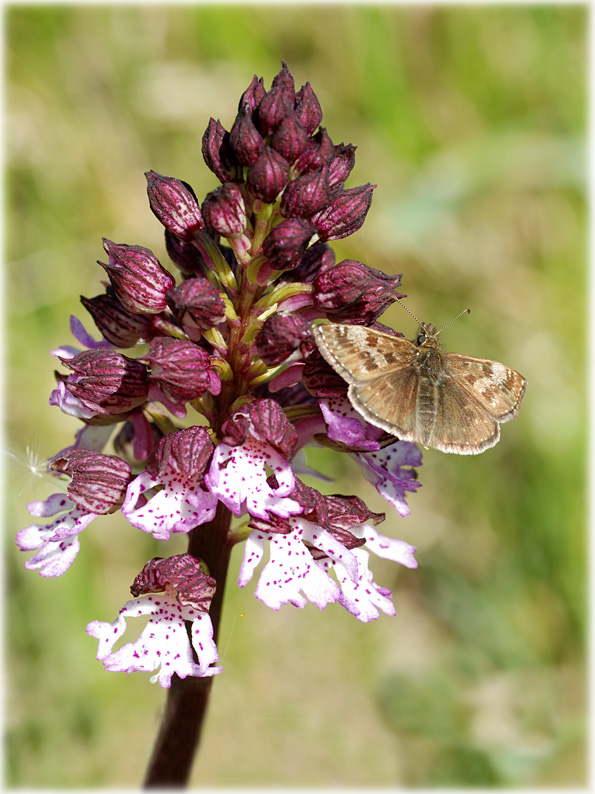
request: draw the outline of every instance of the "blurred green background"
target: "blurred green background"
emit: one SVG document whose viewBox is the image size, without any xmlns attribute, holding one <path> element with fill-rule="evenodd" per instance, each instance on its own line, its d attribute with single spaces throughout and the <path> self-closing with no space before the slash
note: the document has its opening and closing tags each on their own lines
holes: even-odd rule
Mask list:
<svg viewBox="0 0 595 794">
<path fill-rule="evenodd" d="M 63 578 L 46 580 L 21 568 L 26 557 L 14 548 L 13 532 L 31 522 L 23 504 L 56 490 L 28 471 L 27 455 L 42 459 L 69 444 L 79 424 L 47 404 L 55 362 L 48 349 L 70 342 L 68 315 L 75 312 L 94 331 L 77 298 L 100 293 L 102 238 L 148 246 L 167 264 L 161 227 L 148 209 L 143 172 L 148 169 L 187 180 L 200 197 L 217 185 L 199 154 L 202 134 L 211 115 L 230 128 L 240 95 L 256 72 L 269 84 L 285 59 L 299 85 L 310 80 L 323 106 L 325 124 L 333 140 L 358 144 L 357 164 L 347 185 L 378 184 L 367 223 L 359 233 L 334 245 L 338 259 L 349 256 L 390 272 L 403 272 L 408 304 L 421 319 L 442 325 L 468 305 L 473 312 L 452 325 L 442 339 L 446 349 L 500 360 L 524 373 L 529 383 L 521 414 L 503 429 L 500 445 L 477 458 L 426 452 L 420 473 L 423 488 L 408 500 L 413 514 L 404 520 L 390 512 L 382 530 L 417 545 L 417 572 L 374 560 L 375 579 L 394 591 L 398 617 L 361 626 L 339 607 L 269 610 L 235 585 L 239 556 L 234 556 L 220 641 L 225 673 L 216 680 L 203 745 L 192 776 L 194 786 L 576 786 L 585 784 L 586 266 L 585 156 L 587 7 L 578 6 L 324 6 L 313 5 L 11 6 L 5 7 L 6 295 L 7 404 L 6 567 L 6 783 L 15 787 L 135 787 L 140 784 L 166 694 L 142 675 L 109 675 L 95 659 L 96 643 L 83 633 L 88 620 L 113 620 L 142 564 L 164 549 L 117 518 L 99 519 L 83 534 L 79 559 Z M 338 478 L 325 491 L 356 492 L 378 511 L 386 504 L 341 455 L 324 451 L 310 460 Z M 416 324 L 396 305 L 382 319 L 412 337 Z M 183 551 L 180 538 L 165 553 Z"/>
</svg>

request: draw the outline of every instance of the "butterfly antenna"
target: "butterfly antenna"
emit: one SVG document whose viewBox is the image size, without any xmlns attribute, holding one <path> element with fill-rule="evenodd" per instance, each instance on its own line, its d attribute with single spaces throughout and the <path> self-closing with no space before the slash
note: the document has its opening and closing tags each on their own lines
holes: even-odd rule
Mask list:
<svg viewBox="0 0 595 794">
<path fill-rule="evenodd" d="M 421 325 L 421 323 L 409 308 L 408 306 L 403 303 L 402 302 L 399 298 L 396 298 L 396 301 L 414 318 L 418 324 L 419 325 Z"/>
<path fill-rule="evenodd" d="M 469 314 L 471 309 L 467 308 L 462 311 L 455 317 L 452 319 L 436 333 L 436 337 L 451 324 L 457 319 L 461 317 L 464 314 Z"/>
</svg>

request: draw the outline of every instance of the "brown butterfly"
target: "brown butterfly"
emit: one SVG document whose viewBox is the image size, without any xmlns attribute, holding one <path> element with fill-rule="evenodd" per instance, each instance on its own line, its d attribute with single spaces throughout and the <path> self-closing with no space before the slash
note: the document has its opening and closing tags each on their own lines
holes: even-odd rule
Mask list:
<svg viewBox="0 0 595 794">
<path fill-rule="evenodd" d="M 319 351 L 337 373 L 349 383 L 348 396 L 353 406 L 369 423 L 405 440 L 415 442 L 444 452 L 460 454 L 478 454 L 495 445 L 499 439 L 499 424 L 511 420 L 517 415 L 527 381 L 517 372 L 498 362 L 452 353 L 442 353 L 438 339 L 439 332 L 431 324 L 421 323 L 416 340 L 411 341 L 364 326 L 327 323 L 312 328 Z"/>
</svg>

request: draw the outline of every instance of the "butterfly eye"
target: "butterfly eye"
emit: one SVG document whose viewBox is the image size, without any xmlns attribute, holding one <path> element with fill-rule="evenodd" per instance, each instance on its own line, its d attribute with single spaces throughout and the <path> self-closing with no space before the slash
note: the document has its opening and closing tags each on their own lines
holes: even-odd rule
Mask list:
<svg viewBox="0 0 595 794">
<path fill-rule="evenodd" d="M 425 341 L 426 340 L 426 336 L 424 334 L 420 334 L 417 339 L 417 343 L 418 345 L 422 345 Z"/>
</svg>

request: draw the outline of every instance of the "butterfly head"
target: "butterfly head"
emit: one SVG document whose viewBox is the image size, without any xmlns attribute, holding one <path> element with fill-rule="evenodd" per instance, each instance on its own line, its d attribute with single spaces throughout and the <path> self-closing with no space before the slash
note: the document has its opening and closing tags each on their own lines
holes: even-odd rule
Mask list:
<svg viewBox="0 0 595 794">
<path fill-rule="evenodd" d="M 423 346 L 429 343 L 437 340 L 438 331 L 436 329 L 433 325 L 426 323 L 421 323 L 419 327 L 418 332 L 414 341 L 417 346 Z"/>
</svg>

